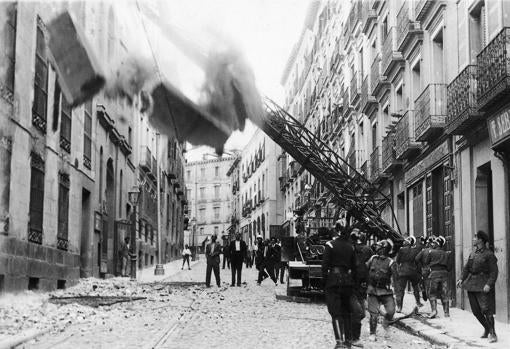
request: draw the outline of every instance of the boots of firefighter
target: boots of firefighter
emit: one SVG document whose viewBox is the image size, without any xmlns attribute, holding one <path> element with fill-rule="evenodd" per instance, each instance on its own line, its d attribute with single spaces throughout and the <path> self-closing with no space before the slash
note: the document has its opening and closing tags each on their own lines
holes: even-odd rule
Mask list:
<svg viewBox="0 0 510 349">
<path fill-rule="evenodd" d="M 431 309 L 432 311 L 429 317 L 430 318 L 432 319 L 437 317 L 437 300 L 430 300 Z"/>
<path fill-rule="evenodd" d="M 346 345 L 350 346 L 350 344 L 353 338 L 353 324 L 352 319 L 350 314 L 346 314 L 343 318 L 343 323 L 344 341 Z"/>
<path fill-rule="evenodd" d="M 420 301 L 420 294 L 418 286 L 417 286 L 413 288 L 414 298 L 415 296 L 416 306 L 418 307 L 422 307 L 423 305 Z"/>
<path fill-rule="evenodd" d="M 485 316 L 480 312 L 481 313 L 475 313 L 473 314 L 484 328 L 484 332 L 482 336 L 479 338 L 488 338 L 489 332 L 489 325 L 487 324 L 487 320 Z"/>
<path fill-rule="evenodd" d="M 371 315 L 369 321 L 369 327 L 370 331 L 369 340 L 374 341 L 376 340 L 376 335 L 377 323 L 378 319 L 377 315 Z"/>
<path fill-rule="evenodd" d="M 495 321 L 493 316 L 491 315 L 485 315 L 489 329 L 489 333 L 488 337 L 489 339 L 489 343 L 494 343 L 498 341 L 497 334 L 496 336 L 495 329 Z"/>
<path fill-rule="evenodd" d="M 449 302 L 446 298 L 446 300 L 442 300 L 442 304 L 444 312 L 444 316 L 446 317 L 450 317 L 449 308 Z"/>
</svg>

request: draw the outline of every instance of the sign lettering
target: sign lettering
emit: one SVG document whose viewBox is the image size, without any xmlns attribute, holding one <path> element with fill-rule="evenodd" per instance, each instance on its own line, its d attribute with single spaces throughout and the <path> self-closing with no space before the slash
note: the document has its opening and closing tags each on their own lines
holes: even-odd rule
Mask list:
<svg viewBox="0 0 510 349">
<path fill-rule="evenodd" d="M 508 109 L 488 119 L 488 128 L 491 142 L 493 147 L 510 136 L 510 110 Z"/>
</svg>

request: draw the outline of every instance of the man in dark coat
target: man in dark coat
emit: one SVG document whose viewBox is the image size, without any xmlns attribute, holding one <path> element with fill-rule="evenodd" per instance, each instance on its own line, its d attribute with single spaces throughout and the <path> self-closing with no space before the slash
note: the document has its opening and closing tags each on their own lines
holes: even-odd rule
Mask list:
<svg viewBox="0 0 510 349">
<path fill-rule="evenodd" d="M 241 279 L 243 260 L 246 255 L 247 251 L 247 246 L 245 242 L 241 240 L 241 236 L 238 232 L 234 241 L 231 241 L 229 248 L 228 247 L 231 262 L 232 280 L 231 286 L 233 287 L 237 280 L 237 287 L 241 286 Z M 235 278 L 237 274 L 237 279 Z"/>
<path fill-rule="evenodd" d="M 426 301 L 428 299 L 429 283 L 429 279 L 430 269 L 428 265 L 427 265 L 425 261 L 428 255 L 432 249 L 431 247 L 434 236 L 429 236 L 431 237 L 421 239 L 423 248 L 421 250 L 417 255 L 415 259 L 416 264 L 421 274 L 421 279 L 423 295 L 423 299 Z"/>
<path fill-rule="evenodd" d="M 222 249 L 223 257 L 223 262 L 222 269 L 225 269 L 225 264 L 230 270 L 230 250 L 229 248 L 230 246 L 227 239 L 225 239 L 224 245 Z"/>
<path fill-rule="evenodd" d="M 391 280 L 396 274 L 396 264 L 389 256 L 391 250 L 393 245 L 390 240 L 382 240 L 376 244 L 376 254 L 372 256 L 367 263 L 368 271 L 368 286 L 367 290 L 368 298 L 368 310 L 370 314 L 370 318 L 369 322 L 370 332 L 369 338 L 372 342 L 376 340 L 376 331 L 378 320 L 380 306 L 383 305 L 385 309 L 385 314 L 382 327 L 387 328 L 395 313 L 395 302 L 392 289 L 390 288 Z"/>
<path fill-rule="evenodd" d="M 206 271 L 206 287 L 210 287 L 211 275 L 211 271 L 214 271 L 217 286 L 220 287 L 221 283 L 220 282 L 220 256 L 222 249 L 221 245 L 216 241 L 218 236 L 212 235 L 210 243 L 206 245 L 205 252 L 207 262 Z"/>
<path fill-rule="evenodd" d="M 396 256 L 396 260 L 398 273 L 395 279 L 395 285 L 394 285 L 396 300 L 396 312 L 400 313 L 402 311 L 403 301 L 406 285 L 410 282 L 413 288 L 413 292 L 417 306 L 419 307 L 423 306 L 420 301 L 420 296 L 419 287 L 420 277 L 418 267 L 416 264 L 416 256 L 419 254 L 420 250 L 416 245 L 416 239 L 413 235 L 404 240 L 404 245 L 399 250 Z"/>
<path fill-rule="evenodd" d="M 261 286 L 261 282 L 269 276 L 277 286 L 277 280 L 274 274 L 274 258 L 272 255 L 272 250 L 268 240 L 262 241 L 262 236 L 258 235 L 257 238 L 258 244 L 256 256 L 256 266 L 259 271 L 257 284 Z"/>
<path fill-rule="evenodd" d="M 352 309 L 356 299 L 353 293 L 356 277 L 356 256 L 354 248 L 349 240 L 349 236 L 344 227 L 339 223 L 337 223 L 336 229 L 339 234 L 337 238 L 326 243 L 322 264 L 322 273 L 325 284 L 325 288 L 328 311 L 331 315 L 336 344 L 335 348 L 350 347 L 352 339 L 352 314 L 359 309 Z"/>
<path fill-rule="evenodd" d="M 355 248 L 356 260 L 356 272 L 357 278 L 355 281 L 354 293 L 357 299 L 360 311 L 359 314 L 353 314 L 353 341 L 359 340 L 361 332 L 361 321 L 365 316 L 367 293 L 368 271 L 366 264 L 373 254 L 372 249 L 366 245 L 366 237 L 365 233 L 361 232 L 356 228 L 351 233 L 351 239 Z"/>
<path fill-rule="evenodd" d="M 483 231 L 478 231 L 474 240 L 474 250 L 470 255 L 462 272 L 461 279 L 457 281 L 457 286 L 463 288 L 467 291 L 471 309 L 474 315 L 485 329 L 482 339 L 489 337 L 489 343 L 497 342 L 494 319 L 495 308 L 492 299 L 494 290 L 494 286 L 498 276 L 498 272 L 497 259 L 494 254 L 486 245 L 489 240 L 488 234 Z"/>
</svg>

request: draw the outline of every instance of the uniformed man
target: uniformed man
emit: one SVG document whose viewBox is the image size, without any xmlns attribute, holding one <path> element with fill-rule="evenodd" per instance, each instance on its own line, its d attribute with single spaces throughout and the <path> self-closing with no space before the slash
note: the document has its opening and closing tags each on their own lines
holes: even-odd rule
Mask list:
<svg viewBox="0 0 510 349">
<path fill-rule="evenodd" d="M 413 292 L 417 306 L 419 307 L 423 306 L 420 301 L 420 294 L 419 287 L 420 277 L 415 258 L 419 254 L 420 250 L 416 245 L 416 239 L 414 236 L 410 236 L 404 240 L 404 244 L 399 250 L 396 256 L 396 260 L 398 271 L 395 281 L 395 286 L 396 306 L 397 304 L 396 312 L 401 313 L 403 304 L 403 300 L 406 286 L 410 282 L 413 288 Z"/>
<path fill-rule="evenodd" d="M 361 332 L 361 320 L 365 318 L 365 314 L 367 293 L 368 271 L 366 264 L 374 253 L 370 247 L 366 245 L 366 234 L 355 228 L 351 233 L 351 239 L 354 245 L 356 257 L 356 272 L 357 278 L 354 290 L 356 300 L 359 305 L 359 312 L 353 314 L 353 341 L 356 342 L 359 340 Z"/>
<path fill-rule="evenodd" d="M 450 252 L 445 251 L 444 246 L 447 240 L 442 236 L 437 236 L 432 242 L 432 249 L 425 259 L 425 264 L 429 266 L 430 270 L 429 279 L 429 287 L 428 294 L 431 306 L 432 313 L 430 314 L 430 318 L 435 318 L 437 315 L 437 299 L 441 299 L 445 317 L 449 317 L 449 298 L 448 275 L 451 268 L 450 257 Z"/>
<path fill-rule="evenodd" d="M 325 248 L 322 264 L 322 273 L 325 284 L 325 288 L 328 311 L 332 317 L 332 321 L 336 343 L 335 348 L 339 348 L 350 347 L 352 338 L 352 307 L 353 289 L 356 278 L 356 257 L 355 252 L 345 228 L 341 224 L 337 222 L 336 227 L 338 238 L 327 242 Z"/>
<path fill-rule="evenodd" d="M 382 240 L 376 244 L 376 254 L 371 257 L 367 263 L 368 271 L 368 285 L 367 289 L 368 299 L 368 310 L 370 314 L 370 318 L 369 322 L 370 330 L 369 340 L 376 341 L 376 331 L 380 305 L 383 305 L 385 309 L 385 316 L 382 327 L 387 328 L 395 313 L 395 302 L 392 289 L 390 287 L 392 276 L 396 275 L 396 264 L 389 256 L 391 250 L 393 245 L 391 240 Z"/>
<path fill-rule="evenodd" d="M 416 263 L 421 275 L 421 279 L 423 295 L 423 299 L 426 301 L 428 299 L 429 281 L 429 277 L 430 271 L 429 267 L 425 262 L 426 259 L 431 250 L 432 250 L 431 245 L 434 238 L 435 237 L 431 236 L 427 238 L 421 238 L 422 244 L 424 246 L 420 252 L 419 252 L 415 258 Z"/>
<path fill-rule="evenodd" d="M 492 299 L 494 296 L 494 286 L 498 276 L 498 272 L 497 259 L 494 254 L 486 245 L 489 240 L 488 234 L 483 231 L 478 231 L 473 241 L 474 245 L 474 250 L 470 255 L 462 273 L 461 279 L 457 281 L 457 286 L 464 288 L 467 292 L 470 305 L 473 314 L 483 326 L 485 330 L 482 338 L 489 338 L 490 343 L 497 342 L 497 337 L 495 332 L 494 319 L 495 307 Z"/>
</svg>

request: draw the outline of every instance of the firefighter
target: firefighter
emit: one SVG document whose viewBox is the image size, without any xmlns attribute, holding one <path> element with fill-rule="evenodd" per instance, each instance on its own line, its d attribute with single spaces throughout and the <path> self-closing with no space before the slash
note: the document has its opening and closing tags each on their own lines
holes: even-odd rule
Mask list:
<svg viewBox="0 0 510 349">
<path fill-rule="evenodd" d="M 429 266 L 430 271 L 429 278 L 429 284 L 428 295 L 431 306 L 432 313 L 430 314 L 430 318 L 434 318 L 437 317 L 437 298 L 441 299 L 445 317 L 449 317 L 449 301 L 448 297 L 449 293 L 448 280 L 448 276 L 450 268 L 450 252 L 445 251 L 444 247 L 446 240 L 443 236 L 439 236 L 432 240 L 432 249 L 425 259 L 425 264 Z"/>
<path fill-rule="evenodd" d="M 393 244 L 390 240 L 382 240 L 377 243 L 375 248 L 376 254 L 371 257 L 367 263 L 368 271 L 368 285 L 367 289 L 368 299 L 368 310 L 370 314 L 369 326 L 370 330 L 369 340 L 376 341 L 376 331 L 380 305 L 384 305 L 385 310 L 383 326 L 386 330 L 390 322 L 393 318 L 395 311 L 395 301 L 393 296 L 393 292 L 390 287 L 392 276 L 396 275 L 396 263 L 389 257 Z"/>
<path fill-rule="evenodd" d="M 338 222 L 336 225 L 337 238 L 327 242 L 325 248 L 322 264 L 322 268 L 323 282 L 325 282 L 325 288 L 328 311 L 331 315 L 336 344 L 335 348 L 339 348 L 350 347 L 352 338 L 352 302 L 353 294 L 354 280 L 356 280 L 356 257 L 354 248 L 349 240 L 349 236 L 345 228 Z"/>
<path fill-rule="evenodd" d="M 426 302 L 428 300 L 429 280 L 429 276 L 430 270 L 428 266 L 425 262 L 426 259 L 431 250 L 431 245 L 434 238 L 431 236 L 427 238 L 423 237 L 422 236 L 421 240 L 423 247 L 421 251 L 419 252 L 415 258 L 415 260 L 421 274 L 421 278 L 423 298 Z"/>
<path fill-rule="evenodd" d="M 355 248 L 356 260 L 356 272 L 357 278 L 354 291 L 354 296 L 355 294 L 357 304 L 359 304 L 359 310 L 358 314 L 353 314 L 353 341 L 356 342 L 359 340 L 361 332 L 361 321 L 365 316 L 367 293 L 368 270 L 366 264 L 373 254 L 372 249 L 366 245 L 366 234 L 355 228 L 351 233 L 351 239 Z"/>
<path fill-rule="evenodd" d="M 395 281 L 395 286 L 396 306 L 397 304 L 396 313 L 402 313 L 403 300 L 406 286 L 410 282 L 413 288 L 413 292 L 417 306 L 419 307 L 423 306 L 420 301 L 419 283 L 420 279 L 418 268 L 415 259 L 421 250 L 416 245 L 416 239 L 414 236 L 410 236 L 404 240 L 403 248 L 400 248 L 396 256 L 396 261 L 398 272 Z"/>
</svg>

